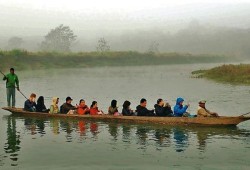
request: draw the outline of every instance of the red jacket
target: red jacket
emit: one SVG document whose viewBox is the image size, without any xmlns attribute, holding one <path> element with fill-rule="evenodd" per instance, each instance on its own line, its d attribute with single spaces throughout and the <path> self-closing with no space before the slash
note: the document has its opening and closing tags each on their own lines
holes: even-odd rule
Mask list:
<svg viewBox="0 0 250 170">
<path fill-rule="evenodd" d="M 90 110 L 90 115 L 98 115 L 98 112 L 101 112 L 98 110 L 98 106 L 97 108 L 90 108 L 89 112 Z"/>
<path fill-rule="evenodd" d="M 82 108 L 82 106 L 78 106 L 77 111 L 78 114 L 80 115 L 84 115 L 89 112 L 89 109 L 87 105 L 83 106 Z"/>
</svg>

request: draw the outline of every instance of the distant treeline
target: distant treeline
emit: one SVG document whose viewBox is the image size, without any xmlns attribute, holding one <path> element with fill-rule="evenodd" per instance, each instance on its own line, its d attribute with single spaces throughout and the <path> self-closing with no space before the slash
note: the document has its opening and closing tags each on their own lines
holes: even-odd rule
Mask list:
<svg viewBox="0 0 250 170">
<path fill-rule="evenodd" d="M 10 51 L 0 51 L 0 56 L 1 70 L 6 70 L 10 68 L 10 67 L 14 67 L 19 70 L 34 69 L 62 68 L 87 67 L 112 66 L 130 66 L 153 65 L 181 64 L 202 63 L 225 62 L 230 60 L 230 58 L 224 56 L 206 55 L 193 55 L 189 54 L 169 53 L 142 53 L 134 51 L 120 51 L 96 52 L 61 53 L 55 52 L 30 52 L 23 50 L 12 50 Z"/>
</svg>

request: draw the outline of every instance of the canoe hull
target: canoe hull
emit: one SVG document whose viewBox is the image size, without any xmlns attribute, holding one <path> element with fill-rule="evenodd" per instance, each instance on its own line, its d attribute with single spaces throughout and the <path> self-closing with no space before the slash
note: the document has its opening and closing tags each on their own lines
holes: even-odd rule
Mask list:
<svg viewBox="0 0 250 170">
<path fill-rule="evenodd" d="M 235 126 L 244 121 L 246 121 L 250 119 L 250 117 L 245 117 L 241 116 L 235 117 L 224 117 L 226 116 L 218 117 L 205 117 L 207 118 L 199 117 L 194 118 L 180 117 L 152 117 L 130 116 L 122 116 L 100 115 L 77 115 L 57 114 L 53 114 L 37 112 L 27 112 L 20 108 L 11 108 L 5 107 L 1 109 L 3 109 L 11 112 L 16 115 L 26 116 L 31 117 L 49 117 L 53 118 L 80 119 L 97 120 L 104 121 L 123 122 L 140 123 L 156 124 L 169 125 L 187 125 L 208 126 Z"/>
</svg>

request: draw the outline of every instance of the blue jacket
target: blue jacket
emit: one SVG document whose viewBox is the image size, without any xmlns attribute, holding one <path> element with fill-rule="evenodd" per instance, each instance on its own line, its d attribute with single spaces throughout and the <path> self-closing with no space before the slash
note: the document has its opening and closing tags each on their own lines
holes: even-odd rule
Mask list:
<svg viewBox="0 0 250 170">
<path fill-rule="evenodd" d="M 174 107 L 174 116 L 178 117 L 182 117 L 183 115 L 186 111 L 188 107 L 187 105 L 184 106 L 179 104 L 185 100 L 182 98 L 177 98 L 176 103 L 176 105 Z"/>
</svg>

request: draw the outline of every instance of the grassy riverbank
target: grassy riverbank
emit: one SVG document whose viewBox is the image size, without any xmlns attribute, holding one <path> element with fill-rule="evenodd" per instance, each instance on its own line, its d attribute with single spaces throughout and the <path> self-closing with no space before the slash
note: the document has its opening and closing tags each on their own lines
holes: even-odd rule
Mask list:
<svg viewBox="0 0 250 170">
<path fill-rule="evenodd" d="M 169 53 L 152 54 L 150 53 L 142 53 L 133 51 L 107 52 L 104 53 L 94 52 L 64 53 L 50 52 L 31 52 L 20 50 L 13 50 L 11 51 L 0 51 L 0 59 L 1 67 L 0 69 L 5 70 L 9 69 L 10 67 L 14 67 L 19 70 L 36 69 L 61 68 L 87 67 L 113 66 L 129 66 L 152 65 L 157 65 L 193 63 L 206 63 L 221 62 L 225 62 L 229 60 L 229 58 L 224 56 L 208 55 L 193 55 L 189 54 Z"/>
<path fill-rule="evenodd" d="M 201 70 L 193 71 L 192 73 L 194 77 L 200 78 L 204 77 L 210 79 L 220 82 L 234 84 L 250 85 L 250 64 L 243 64 L 235 65 L 229 64 L 231 65 L 224 65 L 220 66 L 207 70 Z"/>
</svg>

